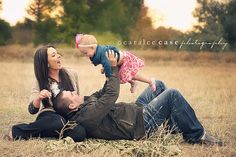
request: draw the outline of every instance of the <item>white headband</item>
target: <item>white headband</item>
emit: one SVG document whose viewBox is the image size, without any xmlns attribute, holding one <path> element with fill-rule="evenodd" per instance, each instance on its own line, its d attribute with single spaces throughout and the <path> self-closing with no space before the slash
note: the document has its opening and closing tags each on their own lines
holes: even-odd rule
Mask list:
<svg viewBox="0 0 236 157">
<path fill-rule="evenodd" d="M 79 43 L 78 47 L 88 47 L 97 46 L 97 44 L 82 45 L 80 44 Z"/>
</svg>

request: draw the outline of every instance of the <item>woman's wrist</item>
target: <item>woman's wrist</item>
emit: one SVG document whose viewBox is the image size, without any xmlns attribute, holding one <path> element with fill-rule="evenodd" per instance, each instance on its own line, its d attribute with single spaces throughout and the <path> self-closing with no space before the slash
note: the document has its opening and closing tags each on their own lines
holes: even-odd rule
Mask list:
<svg viewBox="0 0 236 157">
<path fill-rule="evenodd" d="M 33 101 L 29 104 L 28 109 L 29 113 L 34 114 L 36 114 L 39 110 L 39 108 L 35 107 L 33 103 Z"/>
<path fill-rule="evenodd" d="M 35 99 L 34 99 L 33 103 L 32 103 L 35 108 L 40 108 L 41 99 L 38 97 Z"/>
</svg>

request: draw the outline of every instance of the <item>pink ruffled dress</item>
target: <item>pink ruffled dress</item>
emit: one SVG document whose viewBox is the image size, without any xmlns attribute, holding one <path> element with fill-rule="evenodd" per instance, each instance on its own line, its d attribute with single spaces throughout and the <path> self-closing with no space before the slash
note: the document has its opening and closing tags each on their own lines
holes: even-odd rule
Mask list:
<svg viewBox="0 0 236 157">
<path fill-rule="evenodd" d="M 126 51 L 127 52 L 123 52 L 123 56 L 124 55 L 122 66 L 121 64 L 119 71 L 120 83 L 124 84 L 125 83 L 126 83 L 131 80 L 144 65 L 144 61 L 137 57 L 131 53 Z"/>
</svg>

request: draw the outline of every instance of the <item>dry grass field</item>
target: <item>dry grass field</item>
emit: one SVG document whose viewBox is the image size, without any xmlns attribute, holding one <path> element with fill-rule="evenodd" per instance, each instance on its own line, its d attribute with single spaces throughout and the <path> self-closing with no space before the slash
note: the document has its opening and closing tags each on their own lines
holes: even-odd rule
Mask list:
<svg viewBox="0 0 236 157">
<path fill-rule="evenodd" d="M 208 156 L 219 157 L 225 156 L 230 157 L 236 156 L 236 71 L 235 54 L 225 55 L 220 55 L 224 57 L 219 57 L 209 54 L 203 54 L 203 60 L 199 59 L 199 55 L 191 56 L 187 54 L 187 59 L 183 60 L 174 53 L 169 53 L 161 56 L 168 59 L 160 60 L 155 60 L 155 55 L 152 51 L 152 57 L 145 51 L 144 58 L 151 57 L 146 60 L 146 65 L 141 72 L 141 74 L 154 77 L 165 82 L 168 87 L 178 89 L 185 97 L 189 101 L 206 130 L 212 134 L 222 138 L 225 143 L 223 147 L 214 146 L 194 145 L 186 144 L 180 140 L 176 142 L 181 152 L 176 154 L 177 156 L 192 157 Z M 0 127 L 0 148 L 1 156 L 16 156 L 20 157 L 29 156 L 90 156 L 98 157 L 109 156 L 122 156 L 116 149 L 106 152 L 102 148 L 89 152 L 88 154 L 76 151 L 76 149 L 63 149 L 56 152 L 49 153 L 47 150 L 48 140 L 36 139 L 25 141 L 19 141 L 11 142 L 3 140 L 3 135 L 7 133 L 11 125 L 24 122 L 28 123 L 34 120 L 37 116 L 28 114 L 27 107 L 32 81 L 34 77 L 32 59 L 25 61 L 21 59 L 9 59 L 5 60 L 1 55 L 0 68 Z M 80 81 L 80 90 L 82 94 L 87 95 L 102 87 L 104 80 L 104 76 L 100 74 L 100 67 L 94 68 L 87 59 L 83 58 L 75 59 L 72 57 L 65 57 L 64 66 L 72 68 L 78 72 Z M 119 101 L 124 101 L 129 102 L 134 101 L 146 85 L 140 82 L 136 94 L 129 93 L 129 84 L 121 85 L 121 89 Z M 161 156 L 168 156 L 171 154 L 161 154 Z"/>
</svg>

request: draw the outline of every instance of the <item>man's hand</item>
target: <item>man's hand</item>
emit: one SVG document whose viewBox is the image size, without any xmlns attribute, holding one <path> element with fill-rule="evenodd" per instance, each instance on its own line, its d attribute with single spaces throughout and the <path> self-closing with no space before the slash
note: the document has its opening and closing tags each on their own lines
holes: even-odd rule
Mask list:
<svg viewBox="0 0 236 157">
<path fill-rule="evenodd" d="M 107 56 L 109 63 L 110 61 L 111 66 L 113 67 L 117 66 L 117 61 L 118 55 L 115 55 L 115 52 L 112 50 L 108 50 L 106 53 L 106 58 Z"/>
</svg>

